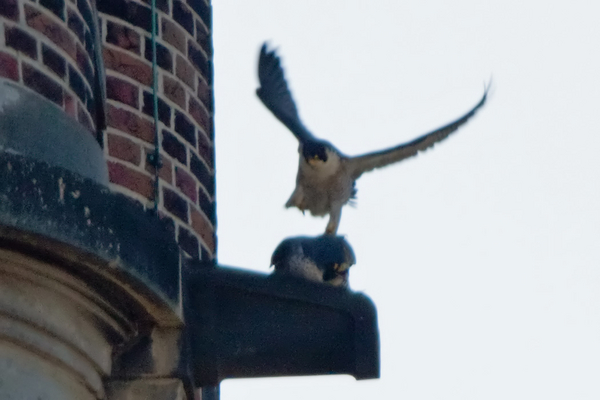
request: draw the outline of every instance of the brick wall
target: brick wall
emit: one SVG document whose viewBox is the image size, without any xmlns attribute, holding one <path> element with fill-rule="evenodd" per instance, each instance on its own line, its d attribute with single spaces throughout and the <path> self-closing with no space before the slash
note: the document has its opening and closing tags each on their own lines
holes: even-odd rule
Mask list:
<svg viewBox="0 0 600 400">
<path fill-rule="evenodd" d="M 158 20 L 158 36 L 157 40 L 159 135 L 160 153 L 163 164 L 159 172 L 159 215 L 166 222 L 182 249 L 192 257 L 204 260 L 213 258 L 215 254 L 214 160 L 212 114 L 211 12 L 209 0 L 157 0 Z M 152 84 L 152 53 L 150 0 L 97 0 L 103 44 L 103 57 L 106 70 L 107 124 L 104 141 L 112 188 L 129 196 L 145 207 L 153 207 L 155 170 L 147 160 L 147 154 L 154 152 L 154 130 Z"/>
<path fill-rule="evenodd" d="M 37 92 L 59 106 L 67 113 L 91 131 L 95 130 L 95 109 L 94 86 L 95 72 L 93 60 L 95 38 L 91 5 L 89 0 L 0 0 L 0 76 L 20 83 Z"/>
<path fill-rule="evenodd" d="M 147 155 L 154 152 L 155 139 L 153 118 L 151 20 L 150 0 L 0 0 L 0 78 L 10 79 L 30 88 L 59 106 L 96 135 L 96 103 L 104 105 L 108 128 L 101 133 L 112 189 L 123 193 L 147 208 L 154 207 L 155 194 L 154 190 L 155 170 L 147 160 Z M 184 251 L 192 257 L 207 260 L 214 258 L 216 250 L 214 188 L 214 160 L 212 114 L 212 81 L 211 12 L 209 0 L 157 0 L 158 20 L 157 56 L 158 72 L 159 143 L 162 162 L 159 174 L 158 212 Z M 106 103 L 96 95 L 96 76 L 94 55 L 101 52 L 106 74 Z M 95 8 L 100 20 L 94 24 Z M 96 43 L 103 49 L 95 49 Z"/>
</svg>

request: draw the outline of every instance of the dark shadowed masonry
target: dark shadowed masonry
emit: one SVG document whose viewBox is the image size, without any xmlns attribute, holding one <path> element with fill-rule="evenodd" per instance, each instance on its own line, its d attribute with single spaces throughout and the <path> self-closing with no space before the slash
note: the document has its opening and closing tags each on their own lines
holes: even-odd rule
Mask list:
<svg viewBox="0 0 600 400">
<path fill-rule="evenodd" d="M 379 377 L 379 345 L 375 305 L 365 296 L 343 289 L 276 275 L 270 276 L 217 266 L 212 64 L 211 7 L 209 0 L 0 0 L 0 377 L 0 398 L 111 400 L 217 399 L 219 382 L 226 378 L 326 374 L 350 374 L 359 379 Z M 315 247 L 315 254 L 327 254 L 326 280 L 344 275 L 351 260 Z"/>
</svg>

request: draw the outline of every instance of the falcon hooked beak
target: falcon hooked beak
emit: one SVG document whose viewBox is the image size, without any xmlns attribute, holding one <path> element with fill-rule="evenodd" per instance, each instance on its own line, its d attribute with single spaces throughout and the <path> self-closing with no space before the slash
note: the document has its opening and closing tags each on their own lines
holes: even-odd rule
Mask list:
<svg viewBox="0 0 600 400">
<path fill-rule="evenodd" d="M 325 283 L 333 286 L 348 287 L 349 268 L 356 263 L 354 253 L 348 242 L 342 236 L 323 235 L 316 237 L 299 237 L 287 238 L 278 245 L 271 258 L 271 265 L 275 267 L 274 273 L 321 283 Z"/>
<path fill-rule="evenodd" d="M 298 112 L 285 78 L 280 59 L 274 50 L 268 50 L 265 42 L 261 48 L 258 66 L 260 87 L 255 91 L 262 102 L 294 135 L 298 139 L 300 156 L 295 188 L 285 207 L 297 207 L 303 211 L 307 209 L 315 216 L 331 216 L 324 233 L 335 235 L 339 225 L 343 206 L 353 199 L 356 193 L 355 182 L 362 174 L 404 160 L 430 148 L 456 131 L 470 119 L 485 104 L 491 82 L 484 89 L 483 95 L 476 105 L 465 114 L 454 121 L 405 143 L 383 150 L 352 157 L 345 155 L 330 143 L 315 137 L 301 122 Z"/>
</svg>

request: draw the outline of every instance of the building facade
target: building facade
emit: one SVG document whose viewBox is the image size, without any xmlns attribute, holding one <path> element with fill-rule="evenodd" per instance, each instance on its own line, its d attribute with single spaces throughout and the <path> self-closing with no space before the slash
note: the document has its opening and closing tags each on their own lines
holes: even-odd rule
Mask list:
<svg viewBox="0 0 600 400">
<path fill-rule="evenodd" d="M 213 127 L 211 17 L 210 4 L 204 0 L 157 0 L 156 5 L 156 72 L 158 127 L 154 125 L 153 61 L 151 5 L 147 2 L 131 0 L 38 0 L 0 0 L 0 76 L 33 90 L 55 104 L 97 138 L 103 147 L 108 169 L 111 189 L 124 194 L 144 208 L 153 208 L 157 202 L 159 215 L 187 255 L 195 259 L 212 260 L 216 255 L 215 215 L 214 132 Z M 151 157 L 158 144 L 161 164 L 157 172 Z"/>
<path fill-rule="evenodd" d="M 223 379 L 328 374 L 350 374 L 361 380 L 379 377 L 379 346 L 376 310 L 371 300 L 359 293 L 231 268 L 217 267 L 211 25 L 211 6 L 208 0 L 0 0 L 0 398 L 51 400 L 213 400 Z"/>
<path fill-rule="evenodd" d="M 183 269 L 215 264 L 216 237 L 211 24 L 210 2 L 203 0 L 158 0 L 154 3 L 132 0 L 0 0 L 0 397 L 53 400 L 84 399 L 189 399 L 201 397 L 201 390 L 191 382 L 184 331 L 183 294 Z M 152 6 L 156 6 L 155 35 L 152 24 Z M 154 45 L 157 59 L 153 66 Z"/>
</svg>

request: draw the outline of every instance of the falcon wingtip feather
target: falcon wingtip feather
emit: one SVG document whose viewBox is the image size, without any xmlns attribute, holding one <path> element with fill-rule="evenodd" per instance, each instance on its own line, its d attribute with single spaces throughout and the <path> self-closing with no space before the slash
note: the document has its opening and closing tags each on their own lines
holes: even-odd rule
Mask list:
<svg viewBox="0 0 600 400">
<path fill-rule="evenodd" d="M 469 120 L 486 102 L 492 83 L 492 78 L 484 86 L 484 95 L 476 106 L 455 121 L 406 143 L 379 151 L 353 157 L 346 156 L 330 143 L 316 138 L 305 128 L 299 117 L 296 105 L 290 92 L 280 60 L 275 50 L 268 50 L 268 43 L 264 42 L 261 48 L 258 73 L 261 86 L 257 91 L 258 96 L 266 107 L 295 135 L 299 142 L 299 162 L 295 189 L 285 206 L 296 207 L 302 211 L 308 210 L 314 216 L 330 216 L 325 233 L 331 235 L 336 235 L 340 221 L 342 207 L 350 202 L 356 193 L 355 181 L 365 172 L 391 164 L 413 156 L 446 138 Z M 267 62 L 269 58 L 276 61 L 272 63 Z"/>
</svg>

